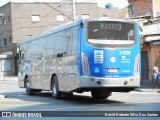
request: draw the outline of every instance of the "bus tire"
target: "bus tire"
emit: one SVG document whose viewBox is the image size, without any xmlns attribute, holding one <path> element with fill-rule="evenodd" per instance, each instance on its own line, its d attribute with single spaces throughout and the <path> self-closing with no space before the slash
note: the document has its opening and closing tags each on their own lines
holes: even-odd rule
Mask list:
<svg viewBox="0 0 160 120">
<path fill-rule="evenodd" d="M 30 88 L 30 84 L 28 76 L 25 80 L 25 84 L 26 92 L 27 95 L 34 95 L 34 93 L 35 93 L 33 89 Z"/>
<path fill-rule="evenodd" d="M 52 80 L 52 89 L 51 87 L 52 92 L 52 96 L 57 99 L 61 98 L 61 91 L 60 93 L 59 88 L 58 79 L 55 75 Z"/>
<path fill-rule="evenodd" d="M 63 97 L 68 98 L 72 98 L 73 96 L 73 92 L 65 92 L 67 93 L 63 93 Z"/>
<path fill-rule="evenodd" d="M 98 89 L 94 90 L 91 91 L 92 98 L 97 99 L 107 99 L 111 94 L 111 92 L 108 92 L 104 90 Z"/>
</svg>

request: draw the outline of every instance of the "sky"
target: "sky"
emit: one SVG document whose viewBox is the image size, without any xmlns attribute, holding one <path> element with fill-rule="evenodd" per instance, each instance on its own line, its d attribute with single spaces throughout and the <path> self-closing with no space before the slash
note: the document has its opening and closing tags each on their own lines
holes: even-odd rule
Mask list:
<svg viewBox="0 0 160 120">
<path fill-rule="evenodd" d="M 126 7 L 127 7 L 128 3 L 127 1 L 129 0 L 74 0 L 78 2 L 81 1 L 90 1 L 88 2 L 92 1 L 95 2 L 93 1 L 98 1 L 98 5 L 101 7 L 103 7 L 108 3 L 112 3 L 113 7 L 118 7 L 120 9 Z M 1 6 L 5 4 L 10 1 L 17 2 L 43 2 L 41 1 L 45 2 L 49 1 L 47 2 L 52 1 L 62 1 L 60 0 L 0 0 L 0 6 Z"/>
</svg>

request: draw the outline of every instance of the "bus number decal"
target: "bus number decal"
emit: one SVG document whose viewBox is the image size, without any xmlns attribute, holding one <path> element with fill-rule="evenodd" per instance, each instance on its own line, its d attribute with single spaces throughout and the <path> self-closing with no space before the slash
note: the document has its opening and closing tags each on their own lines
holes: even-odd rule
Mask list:
<svg viewBox="0 0 160 120">
<path fill-rule="evenodd" d="M 121 55 L 131 55 L 131 51 L 127 50 L 120 50 L 119 53 Z"/>
<path fill-rule="evenodd" d="M 103 51 L 101 50 L 94 50 L 94 63 L 99 64 L 103 64 Z"/>
<path fill-rule="evenodd" d="M 129 55 L 130 56 L 131 55 L 131 51 L 129 50 L 120 50 L 119 53 L 121 56 L 121 63 L 126 63 L 124 64 L 131 63 Z"/>
</svg>

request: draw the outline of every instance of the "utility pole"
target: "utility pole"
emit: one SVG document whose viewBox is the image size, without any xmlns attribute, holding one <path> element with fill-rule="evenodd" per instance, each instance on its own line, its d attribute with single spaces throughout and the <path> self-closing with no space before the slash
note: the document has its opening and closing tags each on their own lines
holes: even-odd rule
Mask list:
<svg viewBox="0 0 160 120">
<path fill-rule="evenodd" d="M 71 14 L 71 16 L 72 16 L 74 21 L 78 20 L 77 19 L 76 10 L 75 6 L 76 0 L 62 0 L 61 2 L 63 11 L 68 14 L 72 13 Z"/>
<path fill-rule="evenodd" d="M 73 11 L 74 21 L 78 20 L 77 19 L 75 7 L 75 0 L 72 1 L 73 7 Z"/>
</svg>

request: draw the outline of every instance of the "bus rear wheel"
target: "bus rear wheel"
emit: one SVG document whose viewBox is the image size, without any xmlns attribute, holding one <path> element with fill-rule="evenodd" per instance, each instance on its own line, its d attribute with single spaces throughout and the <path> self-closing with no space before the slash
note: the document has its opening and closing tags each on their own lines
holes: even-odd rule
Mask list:
<svg viewBox="0 0 160 120">
<path fill-rule="evenodd" d="M 93 90 L 91 92 L 92 98 L 97 99 L 107 99 L 111 94 L 111 92 L 108 92 L 104 90 L 98 89 Z"/>
<path fill-rule="evenodd" d="M 34 95 L 34 93 L 35 93 L 33 89 L 30 88 L 30 82 L 28 76 L 25 80 L 25 84 L 26 92 L 27 95 Z"/>
<path fill-rule="evenodd" d="M 61 98 L 61 91 L 60 93 L 59 88 L 58 79 L 55 75 L 52 80 L 52 96 L 57 99 Z"/>
</svg>

